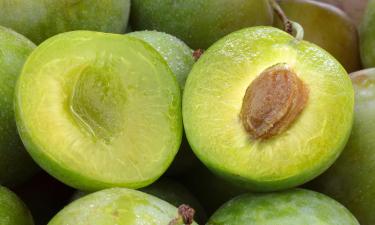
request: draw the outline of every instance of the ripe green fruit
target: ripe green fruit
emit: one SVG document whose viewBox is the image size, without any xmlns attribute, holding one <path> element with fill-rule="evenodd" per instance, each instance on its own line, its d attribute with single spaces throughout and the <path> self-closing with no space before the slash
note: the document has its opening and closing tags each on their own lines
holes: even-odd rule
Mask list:
<svg viewBox="0 0 375 225">
<path fill-rule="evenodd" d="M 370 0 L 367 7 L 363 20 L 360 30 L 360 46 L 362 63 L 365 68 L 375 67 L 375 51 L 372 50 L 375 48 L 375 41 L 374 37 L 375 33 L 375 0 Z"/>
<path fill-rule="evenodd" d="M 351 82 L 344 68 L 327 52 L 308 42 L 298 40 L 278 29 L 270 27 L 253 27 L 230 34 L 210 47 L 195 64 L 188 78 L 185 88 L 183 102 L 183 115 L 186 134 L 192 148 L 200 160 L 215 173 L 244 187 L 258 191 L 268 191 L 284 189 L 299 185 L 314 178 L 323 172 L 336 160 L 346 143 L 351 130 L 354 106 L 354 94 Z"/>
<path fill-rule="evenodd" d="M 86 31 L 76 31 L 58 35 L 41 44 L 27 60 L 17 85 L 16 96 L 16 117 L 21 137 L 33 158 L 48 172 L 68 185 L 83 190 L 96 190 L 116 186 L 138 188 L 146 186 L 161 176 L 172 162 L 180 145 L 182 133 L 181 103 L 180 90 L 176 78 L 160 54 L 146 43 L 130 36 Z"/>
<path fill-rule="evenodd" d="M 202 206 L 199 202 L 188 189 L 179 183 L 170 179 L 164 178 L 160 180 L 147 187 L 141 189 L 139 190 L 149 194 L 157 197 L 177 207 L 183 204 L 187 204 L 196 210 L 195 220 L 201 223 L 205 222 L 207 218 L 206 217 L 205 211 Z"/>
<path fill-rule="evenodd" d="M 284 224 L 291 225 L 314 224 L 337 225 L 360 225 L 355 218 L 347 209 L 337 202 L 321 194 L 314 192 L 301 189 L 296 189 L 278 193 L 264 194 L 246 194 L 233 199 L 221 207 L 210 219 L 207 225 L 256 225 Z"/>
<path fill-rule="evenodd" d="M 138 38 L 148 43 L 158 51 L 169 65 L 172 71 L 176 76 L 182 90 L 183 90 L 187 77 L 192 67 L 195 62 L 193 55 L 193 51 L 183 42 L 177 38 L 171 35 L 162 32 L 152 31 L 140 31 L 127 34 L 129 35 Z"/>
<path fill-rule="evenodd" d="M 132 0 L 131 17 L 131 24 L 133 29 L 138 30 L 145 30 L 145 29 L 162 31 L 173 35 L 183 40 L 191 47 L 195 49 L 200 48 L 207 48 L 217 40 L 226 35 L 241 28 L 259 25 L 270 25 L 272 22 L 272 11 L 267 0 L 195 0 L 185 1 L 163 0 Z"/>
<path fill-rule="evenodd" d="M 139 191 L 122 188 L 115 188 L 101 191 L 91 194 L 77 200 L 70 204 L 57 214 L 47 225 L 60 225 L 64 224 L 85 225 L 89 224 L 102 225 L 111 225 L 115 224 L 128 225 L 138 224 L 147 225 L 165 225 L 169 224 L 174 225 L 184 224 L 182 223 L 169 223 L 178 216 L 178 212 L 177 208 L 166 202 L 150 195 Z"/>
<path fill-rule="evenodd" d="M 13 29 L 29 38 L 35 43 L 39 44 L 46 39 L 56 34 L 74 30 L 90 30 L 117 33 L 123 33 L 127 26 L 130 7 L 130 0 L 50 0 L 46 1 L 42 0 L 0 0 L 0 7 L 1 11 L 0 18 L 0 24 Z"/>
<path fill-rule="evenodd" d="M 36 166 L 25 150 L 18 134 L 14 117 L 13 103 L 16 81 L 21 71 L 22 67 L 28 56 L 36 46 L 21 35 L 9 29 L 0 26 L 0 110 L 1 108 L 0 117 L 0 183 L 4 185 L 13 185 L 24 181 L 30 178 L 32 174 L 36 171 Z"/>
<path fill-rule="evenodd" d="M 34 223 L 31 215 L 28 209 L 24 203 L 12 192 L 6 188 L 0 186 L 0 224 L 3 225 L 34 225 Z"/>
<path fill-rule="evenodd" d="M 349 72 L 356 71 L 361 68 L 360 54 L 359 51 L 359 40 L 356 26 L 346 14 L 337 8 L 328 4 L 309 0 L 283 0 L 279 2 L 283 10 L 290 20 L 297 22 L 303 26 L 305 33 L 304 39 L 318 45 L 333 55 L 345 68 Z M 275 20 L 277 26 L 281 28 L 283 26 L 280 20 Z"/>
<path fill-rule="evenodd" d="M 375 209 L 375 179 L 372 178 L 375 171 L 374 161 L 375 159 L 375 120 L 374 116 L 375 108 L 375 69 L 370 69 L 351 74 L 356 95 L 355 115 L 352 133 L 347 146 L 340 157 L 330 169 L 310 185 L 315 189 L 320 191 L 334 198 L 349 208 L 358 219 L 362 225 L 370 225 L 375 224 L 375 214 L 373 213 Z"/>
</svg>

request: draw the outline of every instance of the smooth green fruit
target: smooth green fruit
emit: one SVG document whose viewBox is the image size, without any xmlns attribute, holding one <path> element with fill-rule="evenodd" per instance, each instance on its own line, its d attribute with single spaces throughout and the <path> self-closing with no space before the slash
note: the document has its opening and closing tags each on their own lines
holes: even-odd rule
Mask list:
<svg viewBox="0 0 375 225">
<path fill-rule="evenodd" d="M 132 0 L 131 17 L 131 24 L 133 29 L 138 30 L 145 30 L 145 29 L 162 31 L 173 35 L 183 40 L 191 47 L 195 49 L 200 48 L 207 48 L 217 40 L 226 35 L 241 28 L 259 25 L 268 25 L 272 23 L 272 11 L 267 0 L 192 0 L 188 1 L 178 0 Z"/>
<path fill-rule="evenodd" d="M 25 150 L 18 134 L 14 117 L 13 103 L 16 81 L 21 71 L 22 67 L 28 56 L 36 46 L 21 35 L 9 29 L 0 26 L 0 110 L 1 108 L 0 117 L 0 183 L 4 185 L 13 185 L 27 180 L 34 174 L 37 168 L 30 157 Z"/>
<path fill-rule="evenodd" d="M 181 143 L 182 129 L 180 88 L 175 77 L 162 57 L 150 46 L 144 42 L 130 36 L 86 31 L 76 31 L 58 35 L 41 44 L 27 60 L 17 85 L 16 96 L 16 117 L 21 137 L 33 158 L 49 173 L 70 186 L 83 190 L 96 190 L 116 186 L 135 188 L 147 186 L 161 176 L 172 162 Z"/>
<path fill-rule="evenodd" d="M 178 216 L 177 208 L 166 202 L 150 195 L 139 191 L 122 188 L 115 188 L 101 191 L 91 194 L 77 200 L 70 204 L 57 214 L 47 225 L 60 225 L 64 224 L 85 225 L 89 224 L 102 225 L 111 225 L 115 224 L 128 225 L 166 225 Z"/>
<path fill-rule="evenodd" d="M 34 223 L 31 215 L 28 209 L 24 203 L 12 192 L 6 188 L 0 186 L 0 224 L 3 225 L 34 225 Z"/>
<path fill-rule="evenodd" d="M 171 35 L 162 32 L 152 31 L 140 31 L 127 34 L 129 35 L 138 38 L 146 42 L 156 49 L 163 57 L 170 67 L 172 71 L 176 76 L 182 90 L 183 90 L 187 77 L 192 67 L 195 62 L 193 55 L 193 51 L 183 42 L 177 38 Z"/>
<path fill-rule="evenodd" d="M 54 35 L 60 33 L 73 30 L 90 30 L 117 33 L 123 33 L 127 26 L 130 7 L 130 0 L 41 0 L 0 0 L 0 24 L 13 29 L 27 37 L 37 44 Z"/>
<path fill-rule="evenodd" d="M 334 5 L 339 8 L 341 9 L 348 14 L 355 23 L 357 25 L 361 24 L 362 19 L 368 0 L 317 0 L 315 1 L 325 2 Z"/>
<path fill-rule="evenodd" d="M 279 3 L 282 8 L 289 19 L 297 22 L 304 27 L 305 34 L 304 39 L 318 45 L 329 52 L 339 61 L 348 72 L 356 71 L 361 68 L 361 63 L 359 49 L 359 41 L 357 29 L 355 25 L 345 13 L 339 9 L 331 5 L 310 0 L 282 0 Z M 282 28 L 282 24 L 279 20 L 275 20 L 278 27 Z"/>
<path fill-rule="evenodd" d="M 354 91 L 350 80 L 344 68 L 329 54 L 317 46 L 305 41 L 299 41 L 281 30 L 270 27 L 253 27 L 230 34 L 216 43 L 204 53 L 194 66 L 187 80 L 183 100 L 183 115 L 186 134 L 192 148 L 198 157 L 210 170 L 227 179 L 252 190 L 265 191 L 285 189 L 305 183 L 323 172 L 337 159 L 346 143 L 350 133 L 353 119 L 354 103 Z"/>
<path fill-rule="evenodd" d="M 347 146 L 339 158 L 329 170 L 310 185 L 312 187 L 334 198 L 349 208 L 358 219 L 362 225 L 370 225 L 375 224 L 375 214 L 373 213 L 375 209 L 375 180 L 373 177 L 375 170 L 375 166 L 374 162 L 375 158 L 375 120 L 374 116 L 375 110 L 375 69 L 370 69 L 351 74 L 355 90 L 356 96 L 355 114 L 353 130 Z"/>
<path fill-rule="evenodd" d="M 367 6 L 367 8 L 361 25 L 360 32 L 360 46 L 362 63 L 365 68 L 375 67 L 375 41 L 374 37 L 375 33 L 375 0 L 370 0 Z"/>
<path fill-rule="evenodd" d="M 195 220 L 201 223 L 203 223 L 207 220 L 205 211 L 202 206 L 199 202 L 187 188 L 179 183 L 170 179 L 164 178 L 160 180 L 147 187 L 146 187 L 139 190 L 149 194 L 157 197 L 168 202 L 173 205 L 177 207 L 183 204 L 186 204 L 192 207 L 196 211 Z"/>
<path fill-rule="evenodd" d="M 360 225 L 355 218 L 346 208 L 337 202 L 321 194 L 314 192 L 301 189 L 296 189 L 283 192 L 267 194 L 246 194 L 233 199 L 221 207 L 210 219 L 207 225 L 272 225 L 300 225 L 304 224 L 313 225 Z"/>
</svg>

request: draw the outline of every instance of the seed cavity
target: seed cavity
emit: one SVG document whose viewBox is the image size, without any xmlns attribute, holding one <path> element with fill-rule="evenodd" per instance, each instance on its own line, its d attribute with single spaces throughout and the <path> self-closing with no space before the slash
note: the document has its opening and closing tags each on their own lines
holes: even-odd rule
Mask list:
<svg viewBox="0 0 375 225">
<path fill-rule="evenodd" d="M 304 109 L 307 103 L 309 95 L 309 90 L 300 78 L 291 70 L 287 64 L 277 64 L 263 71 L 249 86 L 244 97 L 240 117 L 245 129 L 253 139 L 268 139 L 283 132 L 288 129 Z"/>
</svg>

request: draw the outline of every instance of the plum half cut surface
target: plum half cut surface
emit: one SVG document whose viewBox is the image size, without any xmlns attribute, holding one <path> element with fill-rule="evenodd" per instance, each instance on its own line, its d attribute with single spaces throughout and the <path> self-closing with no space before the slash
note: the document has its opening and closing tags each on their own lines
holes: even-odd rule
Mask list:
<svg viewBox="0 0 375 225">
<path fill-rule="evenodd" d="M 300 41 L 278 29 L 270 27 L 253 27 L 233 33 L 220 40 L 207 50 L 194 66 L 187 80 L 183 100 L 183 113 L 186 135 L 193 150 L 201 161 L 210 169 L 217 174 L 244 187 L 257 191 L 268 191 L 284 189 L 299 185 L 321 174 L 337 159 L 346 143 L 352 126 L 354 106 L 354 92 L 348 75 L 343 67 L 327 52 L 315 45 L 305 41 Z"/>
<path fill-rule="evenodd" d="M 182 135 L 181 100 L 179 85 L 175 77 L 162 57 L 151 46 L 135 38 L 122 35 L 85 31 L 75 31 L 55 36 L 39 46 L 28 59 L 24 67 L 16 88 L 16 120 L 21 137 L 28 151 L 39 165 L 62 182 L 81 190 L 96 190 L 116 186 L 135 188 L 146 186 L 162 175 L 171 163 L 178 150 Z"/>
<path fill-rule="evenodd" d="M 56 215 L 47 225 L 61 225 L 65 224 L 84 225 L 112 225 L 116 224 L 127 225 L 178 225 L 191 224 L 191 223 L 183 223 L 184 221 L 175 220 L 180 216 L 180 208 L 178 209 L 174 206 L 164 201 L 153 196 L 139 191 L 123 188 L 113 188 L 104 190 L 88 195 L 77 200 L 67 206 Z M 192 223 L 194 225 L 197 223 Z"/>
</svg>

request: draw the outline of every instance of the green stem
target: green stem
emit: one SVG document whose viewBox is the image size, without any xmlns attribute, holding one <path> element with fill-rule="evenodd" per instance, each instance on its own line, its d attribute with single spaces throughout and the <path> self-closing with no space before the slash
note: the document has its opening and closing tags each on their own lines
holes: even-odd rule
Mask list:
<svg viewBox="0 0 375 225">
<path fill-rule="evenodd" d="M 285 13 L 276 0 L 269 0 L 270 4 L 274 11 L 280 19 L 282 22 L 284 26 L 284 30 L 288 33 L 295 36 L 295 37 L 298 41 L 303 40 L 304 34 L 304 30 L 302 26 L 299 23 L 289 20 Z"/>
</svg>

